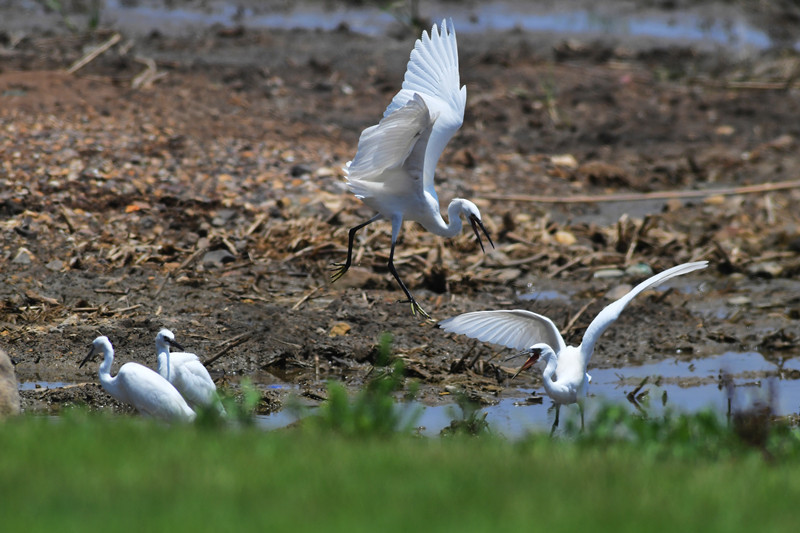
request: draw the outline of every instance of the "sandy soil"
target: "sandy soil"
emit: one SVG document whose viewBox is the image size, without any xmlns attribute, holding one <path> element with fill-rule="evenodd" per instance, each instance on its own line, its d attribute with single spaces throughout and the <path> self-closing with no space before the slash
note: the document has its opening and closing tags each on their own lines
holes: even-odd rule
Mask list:
<svg viewBox="0 0 800 533">
<path fill-rule="evenodd" d="M 75 383 L 66 389 L 22 391 L 24 410 L 53 411 L 72 404 L 121 408 L 96 385 L 96 363 L 77 368 L 95 335 L 108 335 L 120 358 L 155 366 L 154 337 L 160 327 L 170 327 L 188 350 L 202 355 L 220 385 L 235 390 L 246 375 L 264 392 L 263 411 L 279 408 L 291 384 L 309 398 L 324 396 L 325 379 L 340 379 L 357 388 L 369 373 L 381 332 L 393 333 L 395 353 L 406 360 L 409 377 L 422 381 L 425 401 L 435 402 L 447 386 L 462 386 L 484 401 L 539 383 L 533 374 L 508 383 L 514 362 L 500 362 L 509 352 L 447 334 L 411 315 L 387 269 L 389 224 L 375 224 L 357 244 L 358 265 L 333 286 L 328 281 L 328 264 L 344 259 L 348 228 L 372 215 L 342 187 L 341 166 L 354 155 L 360 131 L 375 123 L 399 86 L 415 35 L 398 30 L 391 38 L 370 37 L 341 28 L 330 32 L 217 28 L 181 38 L 157 33 L 119 43 L 72 75 L 64 70 L 114 32 L 70 33 L 56 23 L 50 29 L 0 32 L 0 230 L 0 344 L 16 362 L 18 380 Z M 773 360 L 795 356 L 800 326 L 800 221 L 798 184 L 775 192 L 593 203 L 579 197 L 761 186 L 799 178 L 800 92 L 795 81 L 800 65 L 797 54 L 778 48 L 742 57 L 655 42 L 630 48 L 612 40 L 565 40 L 518 31 L 459 36 L 461 75 L 469 90 L 465 121 L 439 162 L 436 184 L 443 204 L 458 195 L 477 202 L 498 248 L 484 255 L 470 234 L 445 241 L 407 223 L 398 248 L 398 270 L 421 304 L 437 321 L 468 310 L 519 307 L 546 314 L 565 328 L 568 342 L 577 343 L 588 322 L 608 301 L 648 275 L 641 263 L 657 271 L 688 260 L 709 259 L 712 267 L 638 299 L 601 340 L 591 364 L 605 368 L 672 357 L 692 357 L 754 349 Z M 632 268 L 619 277 L 609 270 Z M 519 300 L 532 292 L 544 297 Z"/>
</svg>

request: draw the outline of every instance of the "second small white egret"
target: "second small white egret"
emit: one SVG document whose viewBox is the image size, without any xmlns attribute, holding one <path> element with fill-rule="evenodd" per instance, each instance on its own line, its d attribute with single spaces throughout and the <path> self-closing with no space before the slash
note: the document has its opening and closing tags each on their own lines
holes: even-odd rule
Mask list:
<svg viewBox="0 0 800 533">
<path fill-rule="evenodd" d="M 183 347 L 175 341 L 175 336 L 171 330 L 164 328 L 159 331 L 156 337 L 156 351 L 158 363 L 158 373 L 175 387 L 193 408 L 213 406 L 217 409 L 219 413 L 224 415 L 225 411 L 218 397 L 215 384 L 207 370 L 196 354 L 185 352 Z M 171 352 L 170 346 L 176 347 L 182 352 Z"/>
<path fill-rule="evenodd" d="M 597 340 L 608 327 L 617 319 L 628 304 L 640 293 L 669 279 L 708 267 L 708 260 L 682 264 L 668 269 L 641 282 L 624 296 L 605 307 L 589 325 L 579 346 L 567 346 L 559 330 L 549 318 L 526 310 L 500 310 L 469 312 L 440 322 L 439 326 L 446 331 L 461 334 L 484 341 L 520 350 L 529 356 L 516 375 L 532 366 L 541 358 L 546 364 L 543 374 L 544 389 L 555 404 L 556 414 L 551 433 L 558 426 L 560 405 L 578 403 L 583 428 L 583 403 L 591 377 L 586 371 Z"/>
</svg>

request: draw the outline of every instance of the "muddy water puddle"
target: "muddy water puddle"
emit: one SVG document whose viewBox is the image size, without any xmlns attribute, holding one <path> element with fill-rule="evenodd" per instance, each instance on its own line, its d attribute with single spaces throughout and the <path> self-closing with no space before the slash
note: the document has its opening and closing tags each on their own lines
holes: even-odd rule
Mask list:
<svg viewBox="0 0 800 533">
<path fill-rule="evenodd" d="M 69 387 L 77 385 L 75 383 L 56 381 L 28 381 L 19 383 L 18 390 L 23 391 L 35 390 L 50 389 L 56 389 Z"/>
<path fill-rule="evenodd" d="M 687 11 L 658 11 L 627 14 L 618 10 L 602 10 L 593 8 L 547 9 L 530 3 L 510 2 L 492 2 L 455 8 L 450 3 L 426 3 L 423 15 L 437 21 L 444 17 L 452 18 L 460 33 L 520 30 L 570 36 L 608 36 L 618 38 L 646 38 L 726 47 L 730 49 L 765 49 L 772 45 L 770 37 L 763 31 L 753 26 L 740 14 L 733 12 L 699 14 Z M 101 16 L 102 22 L 130 33 L 148 33 L 155 29 L 164 32 L 179 32 L 216 25 L 237 26 L 254 29 L 279 29 L 332 30 L 345 25 L 353 32 L 371 35 L 385 35 L 397 22 L 407 19 L 409 14 L 367 5 L 355 7 L 341 5 L 299 4 L 287 9 L 285 5 L 276 7 L 258 6 L 252 8 L 224 0 L 203 3 L 202 7 L 189 6 L 185 7 L 156 2 L 134 2 L 119 0 L 106 0 Z"/>
<path fill-rule="evenodd" d="M 709 408 L 723 416 L 728 412 L 728 392 L 722 381 L 722 376 L 727 373 L 733 386 L 733 409 L 743 409 L 759 401 L 768 401 L 771 393 L 774 413 L 781 416 L 796 413 L 800 407 L 800 361 L 790 359 L 778 365 L 767 360 L 758 352 L 729 352 L 718 356 L 686 360 L 665 360 L 651 364 L 621 368 L 597 369 L 591 371 L 590 396 L 586 403 L 586 422 L 590 422 L 601 405 L 611 403 L 626 406 L 632 412 L 640 412 L 648 416 L 660 416 L 668 409 L 679 412 L 695 412 Z M 520 438 L 533 431 L 547 430 L 552 425 L 555 413 L 551 402 L 542 389 L 519 388 L 496 404 L 481 408 L 492 431 L 510 439 Z M 417 422 L 420 434 L 434 438 L 455 419 L 462 418 L 461 410 L 455 403 L 430 406 L 417 403 L 397 407 L 410 412 L 415 410 L 421 414 Z M 274 414 L 256 417 L 259 425 L 266 429 L 275 429 L 291 424 L 298 419 L 297 415 L 285 409 Z M 561 428 L 571 416 L 577 421 L 578 411 L 576 406 L 562 407 Z"/>
</svg>

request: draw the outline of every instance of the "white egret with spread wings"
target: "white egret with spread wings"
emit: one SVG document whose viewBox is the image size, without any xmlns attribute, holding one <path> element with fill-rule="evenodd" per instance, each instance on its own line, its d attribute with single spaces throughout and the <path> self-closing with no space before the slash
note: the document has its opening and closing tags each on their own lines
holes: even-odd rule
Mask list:
<svg viewBox="0 0 800 533">
<path fill-rule="evenodd" d="M 529 356 L 515 376 L 532 366 L 541 358 L 546 364 L 543 374 L 544 389 L 556 405 L 556 415 L 552 430 L 558 426 L 560 405 L 578 403 L 583 427 L 583 403 L 591 377 L 586 371 L 597 341 L 604 331 L 617 319 L 628 304 L 640 293 L 669 279 L 708 267 L 707 260 L 678 265 L 653 276 L 640 283 L 624 296 L 605 307 L 589 325 L 579 346 L 567 346 L 559 330 L 549 318 L 526 310 L 501 310 L 469 312 L 440 322 L 439 326 L 446 331 L 466 335 L 470 337 L 522 351 Z"/>
<path fill-rule="evenodd" d="M 404 219 L 417 221 L 430 232 L 443 237 L 453 237 L 462 231 L 462 215 L 469 221 L 483 250 L 479 228 L 494 247 L 490 236 L 483 224 L 480 212 L 473 202 L 458 198 L 452 200 L 448 208 L 448 222 L 443 221 L 434 184 L 435 168 L 444 148 L 463 122 L 466 99 L 466 86 L 460 86 L 456 37 L 452 22 L 443 21 L 440 29 L 434 24 L 429 37 L 426 31 L 417 41 L 411 53 L 401 90 L 393 98 L 379 123 L 364 130 L 360 136 L 356 157 L 344 167 L 349 191 L 379 214 L 349 230 L 346 262 L 332 264 L 332 283 L 342 277 L 351 265 L 355 233 L 370 223 L 385 218 L 392 223 L 391 246 L 388 263 L 389 270 L 404 292 L 414 314 L 428 315 L 417 302 L 399 276 L 394 265 L 395 247 Z"/>
</svg>

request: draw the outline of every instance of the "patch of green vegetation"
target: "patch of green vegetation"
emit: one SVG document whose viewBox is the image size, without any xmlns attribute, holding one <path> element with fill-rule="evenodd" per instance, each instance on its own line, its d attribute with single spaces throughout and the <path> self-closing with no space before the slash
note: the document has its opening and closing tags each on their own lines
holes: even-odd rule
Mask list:
<svg viewBox="0 0 800 533">
<path fill-rule="evenodd" d="M 690 415 L 669 412 L 651 419 L 615 405 L 603 407 L 582 432 L 574 421 L 567 421 L 563 438 L 552 439 L 543 431 L 516 443 L 499 438 L 417 438 L 411 433 L 417 418 L 399 411 L 395 401 L 406 385 L 402 360 L 391 356 L 391 335 L 385 334 L 376 349 L 374 375 L 359 393 L 350 397 L 342 384 L 329 383 L 329 400 L 296 429 L 266 432 L 253 425 L 252 412 L 261 395 L 245 382 L 240 400 L 222 397 L 233 425 L 203 413 L 195 425 L 168 425 L 138 417 L 116 417 L 75 409 L 56 419 L 25 416 L 0 423 L 0 513 L 5 531 L 114 531 L 267 529 L 281 531 L 399 531 L 418 530 L 515 531 L 537 529 L 558 532 L 587 528 L 600 532 L 701 530 L 706 531 L 796 531 L 795 495 L 800 491 L 800 431 L 774 421 L 767 406 L 735 414 L 730 422 L 709 412 Z M 457 395 L 462 414 L 451 435 L 490 435 L 482 411 L 465 394 Z"/>
<path fill-rule="evenodd" d="M 639 454 L 656 458 L 669 457 L 695 459 L 702 458 L 715 459 L 741 456 L 756 452 L 771 461 L 796 460 L 800 457 L 800 431 L 793 429 L 786 423 L 774 419 L 768 406 L 756 406 L 752 409 L 735 413 L 729 422 L 711 410 L 692 414 L 667 411 L 660 417 L 649 417 L 631 413 L 625 406 L 611 404 L 603 407 L 587 426 L 585 431 L 581 431 L 574 419 L 567 422 L 566 433 L 577 445 L 589 448 L 606 446 L 631 447 Z"/>
<path fill-rule="evenodd" d="M 197 416 L 196 423 L 202 426 L 217 427 L 227 423 L 246 425 L 253 425 L 255 421 L 255 415 L 256 409 L 262 397 L 249 378 L 245 378 L 241 381 L 239 393 L 235 393 L 232 389 L 217 390 L 218 400 L 206 407 L 196 409 Z M 217 402 L 224 408 L 224 414 L 219 410 Z"/>
<path fill-rule="evenodd" d="M 422 411 L 410 403 L 416 395 L 418 386 L 413 383 L 405 395 L 406 402 L 399 404 L 395 396 L 405 386 L 404 367 L 402 359 L 391 357 L 392 336 L 384 332 L 378 345 L 373 374 L 362 390 L 352 398 L 343 384 L 332 381 L 327 385 L 328 399 L 313 415 L 305 417 L 304 426 L 313 430 L 323 431 L 332 431 L 343 435 L 358 436 L 372 435 L 379 436 L 392 436 L 396 434 L 408 434 L 413 430 Z"/>
<path fill-rule="evenodd" d="M 459 391 L 454 396 L 459 412 L 454 416 L 448 426 L 442 429 L 441 435 L 447 437 L 460 435 L 465 436 L 475 436 L 492 435 L 490 427 L 486 419 L 487 413 L 481 409 L 480 404 L 474 401 L 463 391 Z"/>
<path fill-rule="evenodd" d="M 499 439 L 422 439 L 404 435 L 377 439 L 299 430 L 266 432 L 250 426 L 228 426 L 212 432 L 195 425 L 169 426 L 137 417 L 112 417 L 76 411 L 56 419 L 23 416 L 0 424 L 0 507 L 5 531 L 65 531 L 234 530 L 238 528 L 301 531 L 406 531 L 410 530 L 521 531 L 531 530 L 572 531 L 589 527 L 594 531 L 666 531 L 687 530 L 720 531 L 796 531 L 796 495 L 800 489 L 800 463 L 794 455 L 778 463 L 764 460 L 763 455 L 749 447 L 714 458 L 705 452 L 691 457 L 651 453 L 637 441 L 552 439 L 540 434 L 517 444 Z"/>
</svg>

